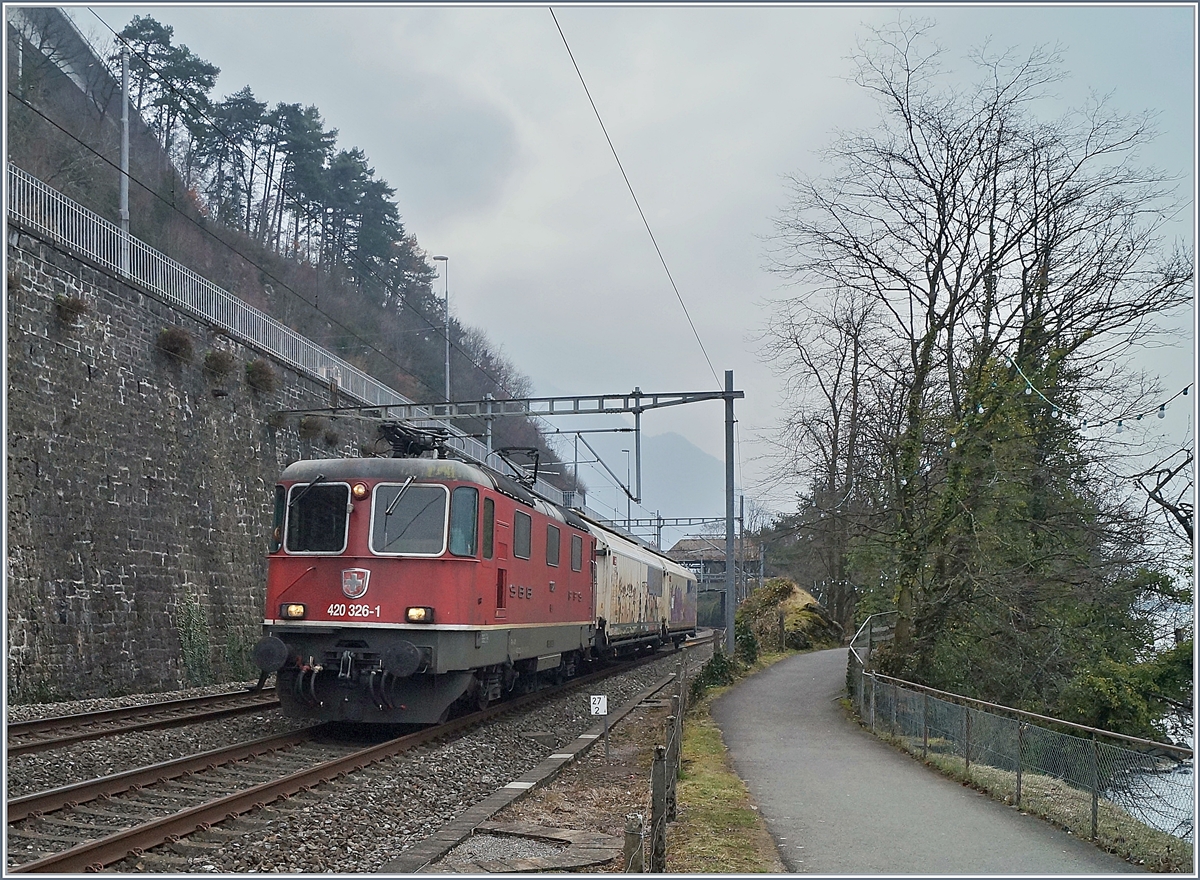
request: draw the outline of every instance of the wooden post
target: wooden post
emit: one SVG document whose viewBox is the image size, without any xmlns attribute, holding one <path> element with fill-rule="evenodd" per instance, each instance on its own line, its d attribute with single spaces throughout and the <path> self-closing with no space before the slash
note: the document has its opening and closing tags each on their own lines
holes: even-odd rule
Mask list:
<svg viewBox="0 0 1200 880">
<path fill-rule="evenodd" d="M 666 734 L 667 744 L 666 748 L 665 789 L 666 798 L 665 813 L 666 822 L 676 821 L 676 785 L 678 770 L 679 740 L 676 735 L 676 716 L 672 715 L 668 717 L 666 724 Z"/>
<path fill-rule="evenodd" d="M 605 748 L 605 756 L 606 762 L 611 760 L 609 737 L 608 732 L 609 730 L 608 717 L 607 712 L 603 717 L 603 736 Z"/>
<path fill-rule="evenodd" d="M 624 838 L 623 858 L 624 872 L 629 873 L 644 873 L 643 815 L 639 813 L 631 813 L 626 816 Z"/>
<path fill-rule="evenodd" d="M 682 740 L 684 728 L 684 722 L 682 701 L 680 697 L 672 696 L 672 713 L 675 719 L 674 734 L 676 740 L 675 765 L 674 779 L 680 778 L 682 766 Z M 671 787 L 674 788 L 674 782 Z"/>
<path fill-rule="evenodd" d="M 649 873 L 665 873 L 666 852 L 666 766 L 665 747 L 656 745 L 652 771 L 652 798 Z"/>
</svg>

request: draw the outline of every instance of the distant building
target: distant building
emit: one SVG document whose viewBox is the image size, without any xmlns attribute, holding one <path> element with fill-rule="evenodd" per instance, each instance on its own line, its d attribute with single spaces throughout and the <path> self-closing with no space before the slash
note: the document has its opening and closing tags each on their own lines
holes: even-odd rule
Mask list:
<svg viewBox="0 0 1200 880">
<path fill-rule="evenodd" d="M 700 591 L 720 591 L 724 589 L 726 578 L 726 560 L 724 539 L 720 537 L 691 537 L 682 539 L 664 554 L 696 574 Z M 757 587 L 760 581 L 759 550 L 757 541 L 748 537 L 734 541 L 735 558 L 740 555 L 741 563 L 735 567 L 735 577 L 739 598 L 745 596 L 749 589 Z"/>
</svg>

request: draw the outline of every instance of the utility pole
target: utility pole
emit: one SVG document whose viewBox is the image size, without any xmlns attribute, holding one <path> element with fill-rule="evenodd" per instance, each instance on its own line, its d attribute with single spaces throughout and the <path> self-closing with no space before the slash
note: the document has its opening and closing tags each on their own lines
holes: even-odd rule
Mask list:
<svg viewBox="0 0 1200 880">
<path fill-rule="evenodd" d="M 725 579 L 726 583 L 725 596 L 726 643 L 728 654 L 732 657 L 735 650 L 734 625 L 736 600 L 734 585 L 734 457 L 734 390 L 733 370 L 725 371 L 725 394 L 726 486 L 726 537 L 725 544 L 726 566 Z"/>
<path fill-rule="evenodd" d="M 129 171 L 129 50 L 127 44 L 122 43 L 121 54 L 122 88 L 122 109 L 121 113 L 122 131 L 120 158 L 119 216 L 121 233 L 119 261 L 119 269 L 127 277 L 130 273 L 130 250 Z"/>
<path fill-rule="evenodd" d="M 632 491 L 630 473 L 630 450 L 624 449 L 620 451 L 626 455 L 627 472 L 625 484 L 625 491 L 627 498 L 627 514 L 625 522 L 626 531 L 629 531 L 631 527 L 631 503 Z"/>
<path fill-rule="evenodd" d="M 636 482 L 635 500 L 640 504 L 642 500 L 641 469 L 641 418 L 642 410 L 640 406 L 634 407 L 635 427 Z M 640 386 L 636 386 L 633 393 L 634 399 L 640 402 L 641 395 Z"/>
<path fill-rule="evenodd" d="M 487 415 L 485 416 L 486 432 L 485 436 L 487 453 L 490 454 L 493 450 L 493 425 L 494 417 L 492 414 L 492 403 L 494 396 L 491 392 L 487 392 L 484 397 L 487 402 Z"/>
<path fill-rule="evenodd" d="M 448 285 L 448 256 L 442 255 L 434 255 L 432 260 L 443 263 L 445 321 L 444 325 L 445 339 L 445 397 L 447 402 L 451 402 L 450 379 L 450 319 Z"/>
</svg>

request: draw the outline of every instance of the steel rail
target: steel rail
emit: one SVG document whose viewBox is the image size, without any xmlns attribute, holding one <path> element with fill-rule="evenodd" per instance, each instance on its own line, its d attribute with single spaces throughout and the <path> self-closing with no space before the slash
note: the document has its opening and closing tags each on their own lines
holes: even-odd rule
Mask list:
<svg viewBox="0 0 1200 880">
<path fill-rule="evenodd" d="M 273 752 L 310 741 L 327 726 L 323 724 L 285 734 L 281 734 L 200 753 L 169 761 L 64 786 L 11 799 L 7 803 L 7 820 L 9 824 L 101 798 L 119 794 L 151 784 L 162 782 L 252 757 Z"/>
<path fill-rule="evenodd" d="M 249 697 L 251 701 L 245 705 L 203 710 L 205 700 L 210 705 L 231 702 L 230 694 L 156 704 L 150 704 L 119 710 L 112 710 L 11 724 L 6 727 L 7 753 L 9 757 L 52 749 L 79 742 L 135 731 L 165 729 L 277 708 L 280 702 L 271 690 L 267 698 L 257 698 L 247 691 L 236 696 Z M 75 731 L 58 736 L 12 743 L 12 738 L 56 729 L 68 725 L 78 728 L 84 725 L 105 724 L 113 721 L 119 722 L 114 726 L 101 727 Z M 145 720 L 121 723 L 121 713 L 130 718 L 137 717 Z M 165 713 L 185 712 L 157 718 L 148 717 Z M 112 715 L 108 718 L 90 717 L 94 715 Z M 192 707 L 180 705 L 193 701 Z"/>
<path fill-rule="evenodd" d="M 70 724 L 82 724 L 121 719 L 155 712 L 196 707 L 240 697 L 246 697 L 257 693 L 274 694 L 274 686 L 257 691 L 242 690 L 204 696 L 140 704 L 124 707 L 14 722 L 7 724 L 7 735 L 34 733 L 47 729 L 53 729 Z"/>
<path fill-rule="evenodd" d="M 9 873 L 77 873 L 102 870 L 106 866 L 130 855 L 139 855 L 147 849 L 207 828 L 220 821 L 235 818 L 275 800 L 286 798 L 322 783 L 394 756 L 422 744 L 460 732 L 487 720 L 522 710 L 617 674 L 630 671 L 662 658 L 656 653 L 574 679 L 562 686 L 533 692 L 451 721 L 393 739 L 273 780 L 98 839 L 78 844 L 62 852 L 48 855 L 27 863 L 9 868 Z"/>
</svg>

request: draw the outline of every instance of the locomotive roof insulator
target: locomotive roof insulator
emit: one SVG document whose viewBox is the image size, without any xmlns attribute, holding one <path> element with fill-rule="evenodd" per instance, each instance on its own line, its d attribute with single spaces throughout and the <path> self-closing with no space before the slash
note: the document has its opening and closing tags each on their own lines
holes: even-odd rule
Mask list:
<svg viewBox="0 0 1200 880">
<path fill-rule="evenodd" d="M 392 445 L 392 458 L 416 458 L 427 452 L 435 452 L 438 459 L 446 458 L 445 442 L 449 432 L 444 428 L 417 428 L 400 423 L 386 422 L 379 426 L 380 433 Z"/>
</svg>

